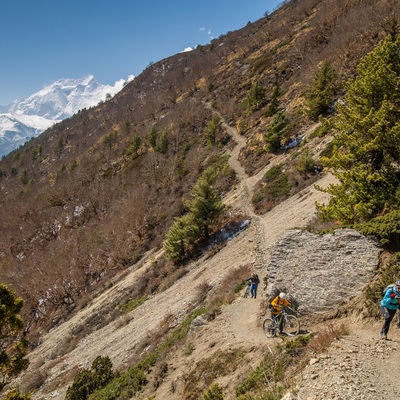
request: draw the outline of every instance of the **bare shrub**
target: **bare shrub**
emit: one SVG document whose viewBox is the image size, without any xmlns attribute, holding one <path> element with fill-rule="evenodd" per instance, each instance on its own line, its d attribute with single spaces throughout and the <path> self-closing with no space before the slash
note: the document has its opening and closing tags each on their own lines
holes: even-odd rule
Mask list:
<svg viewBox="0 0 400 400">
<path fill-rule="evenodd" d="M 78 345 L 79 341 L 79 337 L 70 335 L 70 336 L 66 338 L 65 337 L 63 341 L 59 343 L 59 345 L 55 348 L 50 357 L 51 360 L 55 360 L 59 357 L 69 353 Z"/>
<path fill-rule="evenodd" d="M 206 298 L 209 292 L 212 288 L 212 287 L 208 282 L 204 282 L 202 283 L 196 287 L 196 292 L 197 292 L 195 300 L 195 303 L 199 304 L 203 302 Z"/>
<path fill-rule="evenodd" d="M 132 319 L 130 315 L 126 314 L 125 314 L 121 316 L 121 317 L 116 320 L 115 325 L 117 329 L 121 328 L 124 326 L 128 325 Z"/>
<path fill-rule="evenodd" d="M 247 278 L 251 271 L 251 265 L 243 265 L 238 268 L 232 269 L 217 286 L 213 288 L 212 293 L 209 297 L 206 302 L 207 311 L 205 317 L 209 320 L 214 319 L 217 315 L 221 313 L 221 306 L 230 303 L 235 299 L 237 295 L 238 288 L 245 278 Z"/>
<path fill-rule="evenodd" d="M 326 326 L 311 339 L 308 345 L 309 351 L 314 354 L 320 353 L 326 350 L 331 344 L 335 340 L 340 339 L 343 335 L 348 335 L 350 331 L 348 326 L 343 322 L 339 324 L 335 324 L 332 322 L 328 322 Z"/>
<path fill-rule="evenodd" d="M 155 366 L 154 373 L 154 378 L 153 387 L 156 389 L 161 385 L 165 377 L 167 376 L 168 372 L 168 366 L 167 362 L 163 361 L 159 363 Z"/>
<path fill-rule="evenodd" d="M 43 385 L 47 378 L 47 374 L 45 371 L 41 370 L 36 370 L 31 373 L 29 373 L 25 375 L 23 380 L 19 386 L 21 391 L 21 392 L 25 393 L 33 391 L 38 389 Z"/>
<path fill-rule="evenodd" d="M 199 399 L 198 394 L 203 392 L 205 390 L 213 383 L 216 378 L 227 375 L 245 362 L 243 349 L 239 348 L 235 348 L 224 351 L 218 351 L 216 352 L 208 358 L 204 358 L 196 363 L 195 367 L 187 374 L 189 375 L 183 377 L 184 381 L 184 398 L 190 400 Z"/>
</svg>

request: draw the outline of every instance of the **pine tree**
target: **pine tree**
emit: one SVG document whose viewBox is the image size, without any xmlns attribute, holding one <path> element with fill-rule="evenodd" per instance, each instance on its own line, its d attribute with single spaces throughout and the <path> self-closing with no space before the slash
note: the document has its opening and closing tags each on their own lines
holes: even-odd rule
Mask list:
<svg viewBox="0 0 400 400">
<path fill-rule="evenodd" d="M 16 297 L 14 292 L 9 289 L 7 285 L 0 284 L 0 391 L 11 379 L 16 376 L 22 371 L 28 367 L 29 361 L 25 358 L 27 346 L 27 342 L 21 335 L 23 328 L 23 321 L 19 313 L 21 312 L 23 304 L 22 298 Z"/>
<path fill-rule="evenodd" d="M 200 236 L 200 232 L 193 218 L 193 215 L 189 213 L 179 217 L 175 218 L 174 222 L 167 233 L 163 246 L 167 259 L 177 261 L 182 260 L 187 252 L 189 252 L 190 248 Z"/>
<path fill-rule="evenodd" d="M 215 114 L 214 114 L 204 130 L 204 134 L 206 141 L 206 145 L 209 149 L 210 148 L 214 146 L 216 142 L 216 138 L 218 133 L 220 129 L 221 120 L 219 116 Z"/>
<path fill-rule="evenodd" d="M 328 111 L 330 105 L 334 99 L 336 88 L 336 73 L 329 61 L 325 61 L 317 71 L 315 78 L 306 95 L 306 99 L 308 104 L 308 113 L 309 117 L 316 120 L 322 115 L 325 115 Z"/>
<path fill-rule="evenodd" d="M 163 246 L 167 258 L 176 261 L 182 260 L 196 242 L 208 239 L 210 227 L 213 223 L 224 207 L 220 198 L 217 190 L 213 185 L 217 177 L 218 170 L 211 167 L 205 170 L 193 187 L 190 194 L 190 199 L 183 204 L 188 212 L 183 216 L 175 218 L 174 222 L 167 233 Z"/>
<path fill-rule="evenodd" d="M 196 225 L 200 231 L 202 239 L 207 239 L 209 236 L 209 228 L 215 217 L 223 210 L 223 205 L 218 192 L 213 186 L 217 176 L 217 170 L 213 168 L 208 168 L 202 175 L 191 190 L 191 199 L 185 203 L 185 206 L 193 216 Z"/>
<path fill-rule="evenodd" d="M 279 98 L 281 95 L 281 91 L 279 85 L 277 84 L 274 88 L 268 108 L 265 114 L 268 117 L 272 116 L 278 112 L 279 108 Z"/>
<path fill-rule="evenodd" d="M 363 222 L 398 207 L 398 198 L 400 186 L 400 175 L 399 171 L 400 151 L 400 39 L 393 40 L 389 37 L 362 60 L 357 68 L 357 76 L 346 84 L 347 92 L 343 101 L 339 104 L 332 125 L 336 135 L 333 142 L 333 152 L 331 157 L 322 160 L 339 180 L 340 184 L 332 185 L 325 191 L 333 195 L 327 206 L 317 205 L 322 219 L 335 219 L 343 223 Z"/>
<path fill-rule="evenodd" d="M 264 135 L 264 140 L 266 144 L 266 148 L 268 152 L 275 153 L 280 149 L 282 140 L 285 135 L 290 128 L 290 122 L 286 115 L 282 111 L 276 113 L 272 121 L 268 126 Z"/>
<path fill-rule="evenodd" d="M 254 112 L 260 109 L 264 104 L 266 100 L 266 95 L 265 88 L 261 86 L 258 82 L 253 82 L 249 90 L 246 98 L 242 104 L 245 108 L 246 114 L 250 115 Z"/>
<path fill-rule="evenodd" d="M 132 158 L 135 158 L 139 156 L 139 150 L 142 142 L 140 136 L 136 135 L 134 135 L 132 139 L 131 146 L 130 144 L 129 150 L 129 154 L 131 154 Z"/>
</svg>

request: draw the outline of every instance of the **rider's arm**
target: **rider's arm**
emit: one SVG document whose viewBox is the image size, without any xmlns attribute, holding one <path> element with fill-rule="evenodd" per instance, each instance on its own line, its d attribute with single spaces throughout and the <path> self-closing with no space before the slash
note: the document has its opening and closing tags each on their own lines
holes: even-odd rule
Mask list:
<svg viewBox="0 0 400 400">
<path fill-rule="evenodd" d="M 286 299 L 284 299 L 284 307 L 286 307 L 290 305 L 290 302 Z"/>
<path fill-rule="evenodd" d="M 279 298 L 277 295 L 271 302 L 271 306 L 275 308 L 278 302 Z"/>
</svg>

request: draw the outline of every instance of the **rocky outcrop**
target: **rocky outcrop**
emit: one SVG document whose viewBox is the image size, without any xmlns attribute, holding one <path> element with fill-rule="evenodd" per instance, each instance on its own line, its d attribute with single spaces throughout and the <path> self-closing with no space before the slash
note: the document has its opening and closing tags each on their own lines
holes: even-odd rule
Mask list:
<svg viewBox="0 0 400 400">
<path fill-rule="evenodd" d="M 381 251 L 377 243 L 369 239 L 352 229 L 339 229 L 332 234 L 318 235 L 302 230 L 290 230 L 285 232 L 277 242 L 267 269 L 269 280 L 267 292 L 271 292 L 275 288 L 287 291 L 300 313 L 304 314 L 310 312 L 325 312 L 333 309 L 343 302 L 360 293 L 365 286 L 370 282 L 377 268 Z"/>
</svg>

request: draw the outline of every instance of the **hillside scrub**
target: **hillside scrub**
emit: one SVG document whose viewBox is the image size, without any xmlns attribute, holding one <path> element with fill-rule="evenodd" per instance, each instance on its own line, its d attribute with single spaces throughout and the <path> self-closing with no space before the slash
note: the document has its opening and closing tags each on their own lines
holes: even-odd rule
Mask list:
<svg viewBox="0 0 400 400">
<path fill-rule="evenodd" d="M 102 389 L 96 390 L 89 395 L 88 400 L 102 400 L 127 399 L 141 390 L 148 382 L 148 375 L 156 363 L 164 357 L 171 347 L 177 345 L 183 341 L 187 335 L 192 321 L 198 316 L 204 313 L 204 309 L 198 309 L 188 316 L 184 322 L 170 332 L 163 342 L 160 343 L 153 351 L 149 351 L 139 362 L 124 372 L 119 374 L 115 377 Z"/>
<path fill-rule="evenodd" d="M 83 293 L 92 293 L 119 273 L 135 263 L 150 249 L 161 245 L 174 218 L 182 213 L 181 198 L 186 196 L 201 171 L 208 166 L 209 157 L 228 148 L 220 131 L 212 149 L 205 145 L 204 131 L 214 112 L 201 105 L 208 101 L 229 124 L 236 125 L 242 120 L 247 143 L 241 161 L 246 171 L 257 172 L 267 163 L 271 155 L 264 150 L 263 134 L 269 117 L 282 110 L 300 114 L 305 90 L 312 83 L 319 65 L 329 59 L 340 81 L 353 74 L 357 61 L 378 42 L 384 32 L 396 35 L 397 3 L 392 1 L 372 2 L 348 0 L 344 7 L 330 1 L 305 0 L 300 2 L 286 2 L 275 12 L 238 30 L 212 40 L 211 44 L 158 61 L 147 68 L 114 97 L 92 108 L 82 110 L 72 117 L 57 124 L 1 160 L 0 177 L 2 186 L 0 247 L 4 250 L 2 281 L 11 283 L 26 300 L 23 315 L 33 335 L 53 326 L 78 308 Z M 52 293 L 44 313 L 37 303 L 48 291 Z M 242 104 L 246 100 L 252 115 L 244 115 Z M 295 125 L 302 130 L 310 121 L 304 118 Z M 23 280 L 18 271 L 24 271 Z M 38 278 L 37 270 L 44 273 Z"/>
<path fill-rule="evenodd" d="M 315 163 L 312 158 L 309 150 L 305 148 L 298 157 L 292 161 L 285 164 L 278 164 L 272 167 L 267 171 L 262 179 L 256 186 L 251 200 L 256 214 L 263 214 L 271 210 L 278 204 L 303 189 L 317 179 L 318 175 L 314 170 Z"/>
</svg>

